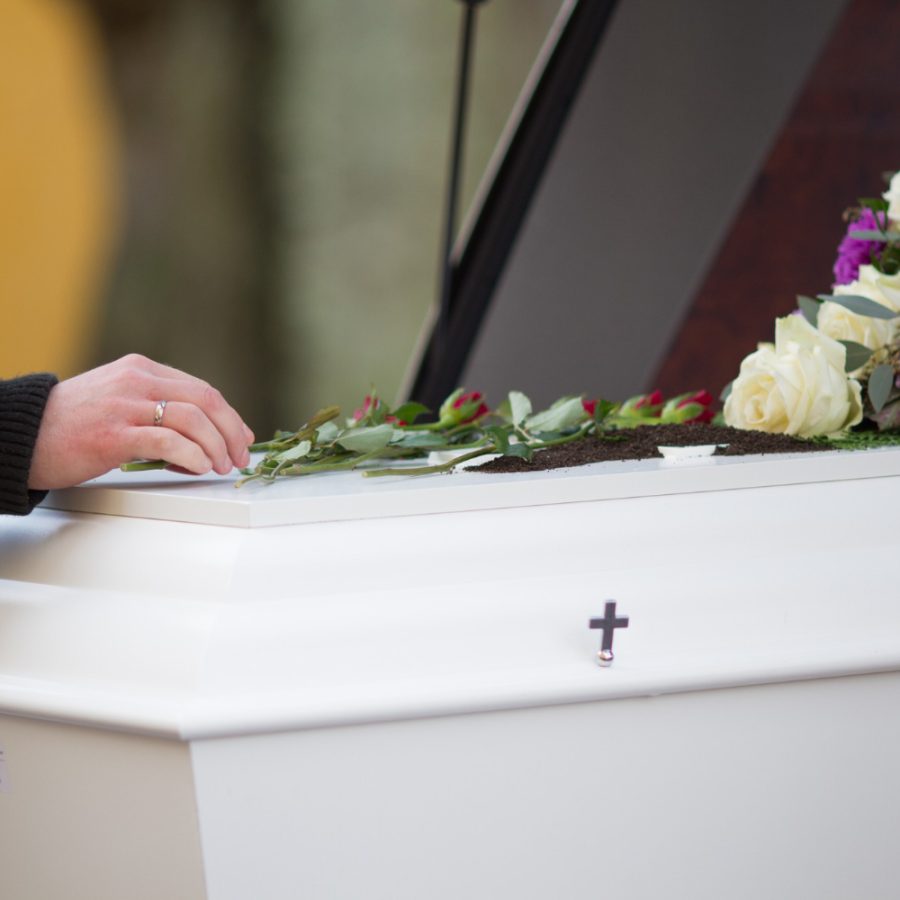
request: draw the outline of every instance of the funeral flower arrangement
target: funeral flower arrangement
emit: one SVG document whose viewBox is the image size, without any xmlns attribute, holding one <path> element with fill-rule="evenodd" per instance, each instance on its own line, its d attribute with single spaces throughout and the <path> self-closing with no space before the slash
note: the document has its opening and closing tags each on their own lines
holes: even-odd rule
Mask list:
<svg viewBox="0 0 900 900">
<path fill-rule="evenodd" d="M 891 177 L 889 189 L 879 198 L 864 198 L 844 214 L 849 224 L 834 266 L 835 281 L 831 293 L 798 297 L 799 310 L 775 322 L 775 344 L 762 344 L 742 362 L 739 374 L 724 393 L 724 421 L 732 427 L 807 437 L 844 435 L 844 442 L 871 442 L 895 440 L 900 423 L 900 231 L 900 172 Z"/>
<path fill-rule="evenodd" d="M 309 475 L 323 472 L 359 469 L 368 477 L 429 474 L 449 471 L 461 463 L 487 456 L 504 456 L 530 460 L 535 452 L 596 436 L 613 436 L 620 429 L 653 424 L 707 423 L 712 419 L 714 398 L 706 391 L 683 394 L 666 401 L 658 390 L 620 403 L 574 396 L 562 397 L 546 409 L 534 412 L 530 398 L 514 390 L 496 410 L 491 411 L 480 392 L 454 391 L 440 407 L 435 421 L 418 423 L 429 410 L 421 403 L 409 402 L 392 409 L 372 392 L 351 418 L 342 421 L 339 407 L 323 408 L 296 432 L 278 432 L 271 440 L 250 447 L 265 454 L 237 485 L 257 479 L 267 483 L 283 476 Z M 421 466 L 391 464 L 430 457 L 433 461 Z"/>
<path fill-rule="evenodd" d="M 438 474 L 478 458 L 502 457 L 529 462 L 536 452 L 594 439 L 606 444 L 643 425 L 675 427 L 678 442 L 691 443 L 701 436 L 698 428 L 680 429 L 680 425 L 703 425 L 708 443 L 734 439 L 735 429 L 757 436 L 752 450 L 738 448 L 737 452 L 779 452 L 900 442 L 900 173 L 896 173 L 882 197 L 862 199 L 846 213 L 847 232 L 838 249 L 832 293 L 800 297 L 797 311 L 775 321 L 775 343 L 761 345 L 742 362 L 737 378 L 723 391 L 724 412 L 714 418 L 713 397 L 706 391 L 689 392 L 667 400 L 657 391 L 620 402 L 565 395 L 546 409 L 535 412 L 528 396 L 513 390 L 498 408 L 490 409 L 481 393 L 458 388 L 445 400 L 432 421 L 419 421 L 432 411 L 416 401 L 390 408 L 373 390 L 349 419 L 335 405 L 320 410 L 296 431 L 278 431 L 272 439 L 249 448 L 264 455 L 252 468 L 243 470 L 237 487 L 249 481 L 272 482 L 281 477 L 358 469 L 366 476 Z M 140 461 L 122 466 L 129 471 L 166 467 L 165 461 Z M 761 437 L 774 443 L 759 445 Z"/>
</svg>

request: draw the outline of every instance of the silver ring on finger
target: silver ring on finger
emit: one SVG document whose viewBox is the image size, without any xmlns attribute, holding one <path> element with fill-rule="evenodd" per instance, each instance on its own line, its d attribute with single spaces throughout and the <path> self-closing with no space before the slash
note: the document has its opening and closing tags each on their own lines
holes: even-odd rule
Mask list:
<svg viewBox="0 0 900 900">
<path fill-rule="evenodd" d="M 168 401 L 162 400 L 157 402 L 154 415 L 153 426 L 162 426 L 163 418 Z"/>
</svg>

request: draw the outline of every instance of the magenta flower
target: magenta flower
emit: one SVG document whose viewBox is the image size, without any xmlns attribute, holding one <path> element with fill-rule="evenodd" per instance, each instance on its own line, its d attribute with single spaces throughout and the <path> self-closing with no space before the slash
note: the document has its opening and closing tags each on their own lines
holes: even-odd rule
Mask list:
<svg viewBox="0 0 900 900">
<path fill-rule="evenodd" d="M 847 233 L 838 247 L 838 256 L 833 268 L 836 285 L 851 283 L 858 278 L 859 266 L 867 264 L 885 248 L 885 242 L 862 240 L 851 237 L 851 232 L 878 230 L 887 226 L 883 213 L 877 220 L 875 214 L 871 209 L 865 208 L 859 217 L 848 224 Z"/>
</svg>

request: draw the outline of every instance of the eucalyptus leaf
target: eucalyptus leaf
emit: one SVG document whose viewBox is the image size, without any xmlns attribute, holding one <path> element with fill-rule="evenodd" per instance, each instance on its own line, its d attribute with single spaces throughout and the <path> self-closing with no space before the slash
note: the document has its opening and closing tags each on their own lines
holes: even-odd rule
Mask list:
<svg viewBox="0 0 900 900">
<path fill-rule="evenodd" d="M 279 453 L 273 458 L 276 463 L 280 464 L 298 459 L 308 455 L 312 447 L 310 440 L 305 440 Z"/>
<path fill-rule="evenodd" d="M 892 365 L 882 364 L 875 367 L 868 380 L 867 393 L 875 413 L 879 413 L 886 404 L 894 385 L 895 374 Z"/>
<path fill-rule="evenodd" d="M 819 301 L 811 297 L 803 295 L 798 295 L 797 298 L 798 305 L 803 315 L 810 324 L 817 328 L 817 322 L 819 310 L 821 305 Z"/>
<path fill-rule="evenodd" d="M 517 391 L 512 391 L 508 394 L 510 413 L 510 419 L 514 425 L 521 425 L 532 413 L 533 409 L 531 401 L 524 393 Z"/>
<path fill-rule="evenodd" d="M 528 418 L 525 422 L 525 427 L 530 431 L 561 431 L 574 425 L 584 419 L 586 414 L 580 397 L 560 398 L 550 409 L 538 413 Z"/>
<path fill-rule="evenodd" d="M 337 442 L 347 450 L 363 453 L 368 453 L 382 449 L 389 444 L 393 436 L 394 430 L 390 424 L 382 424 L 377 426 L 348 429 L 337 438 Z"/>
<path fill-rule="evenodd" d="M 872 299 L 859 295 L 818 295 L 818 299 L 835 303 L 858 315 L 885 320 L 896 318 L 899 314 Z"/>
<path fill-rule="evenodd" d="M 880 411 L 875 414 L 874 419 L 878 427 L 879 431 L 896 431 L 900 430 L 900 400 L 896 400 L 885 405 Z"/>
<path fill-rule="evenodd" d="M 883 232 L 874 230 L 850 230 L 849 235 L 852 239 L 862 241 L 868 241 L 886 243 L 886 237 Z"/>
<path fill-rule="evenodd" d="M 853 341 L 845 340 L 838 340 L 846 348 L 846 356 L 845 371 L 850 372 L 854 371 L 862 367 L 868 362 L 874 352 L 864 345 Z"/>
<path fill-rule="evenodd" d="M 734 381 L 731 381 L 724 387 L 720 394 L 719 399 L 723 403 L 727 400 L 731 393 L 733 388 Z"/>
</svg>

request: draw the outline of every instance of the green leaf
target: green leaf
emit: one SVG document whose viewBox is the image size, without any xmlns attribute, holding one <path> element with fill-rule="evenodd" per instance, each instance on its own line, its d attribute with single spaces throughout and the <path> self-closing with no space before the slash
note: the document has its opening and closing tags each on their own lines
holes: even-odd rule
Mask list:
<svg viewBox="0 0 900 900">
<path fill-rule="evenodd" d="M 895 374 L 892 365 L 882 364 L 875 367 L 868 380 L 867 393 L 875 413 L 879 413 L 886 404 L 894 385 Z"/>
<path fill-rule="evenodd" d="M 864 345 L 853 341 L 845 340 L 838 340 L 846 348 L 846 355 L 845 372 L 851 372 L 862 367 L 868 362 L 874 352 Z"/>
<path fill-rule="evenodd" d="M 531 400 L 524 393 L 517 391 L 511 391 L 508 396 L 511 422 L 515 425 L 519 425 L 523 423 L 527 417 L 531 415 L 533 410 Z"/>
<path fill-rule="evenodd" d="M 340 432 L 340 428 L 333 421 L 329 421 L 318 428 L 316 436 L 316 441 L 319 445 L 332 443 L 336 438 Z"/>
<path fill-rule="evenodd" d="M 821 305 L 819 301 L 811 297 L 803 295 L 797 295 L 798 304 L 801 311 L 808 322 L 816 328 L 817 324 L 818 313 Z"/>
<path fill-rule="evenodd" d="M 532 449 L 525 443 L 510 444 L 504 454 L 504 456 L 511 457 L 518 457 L 528 461 L 532 460 L 533 453 Z"/>
<path fill-rule="evenodd" d="M 506 429 L 499 426 L 492 426 L 485 429 L 484 433 L 491 441 L 498 452 L 505 454 L 509 446 L 509 435 Z"/>
<path fill-rule="evenodd" d="M 554 442 L 565 437 L 570 437 L 575 429 L 570 428 L 562 431 L 549 431 L 531 432 L 532 437 L 543 443 Z"/>
<path fill-rule="evenodd" d="M 593 419 L 595 423 L 600 424 L 608 418 L 618 407 L 617 403 L 600 398 L 598 398 L 595 403 Z"/>
<path fill-rule="evenodd" d="M 295 460 L 304 457 L 310 452 L 312 445 L 309 440 L 305 440 L 279 453 L 272 458 L 279 464 L 286 462 Z"/>
<path fill-rule="evenodd" d="M 417 418 L 431 412 L 429 408 L 423 404 L 414 401 L 410 401 L 401 405 L 390 414 L 399 420 L 408 424 L 414 423 Z"/>
<path fill-rule="evenodd" d="M 382 424 L 378 426 L 348 429 L 336 441 L 346 449 L 355 452 L 368 453 L 382 449 L 388 445 L 393 437 L 394 429 L 390 424 Z"/>
<path fill-rule="evenodd" d="M 719 398 L 722 403 L 726 401 L 732 392 L 734 381 L 731 381 L 723 388 Z"/>
<path fill-rule="evenodd" d="M 680 407 L 677 407 L 665 415 L 661 417 L 664 422 L 678 424 L 690 421 L 705 412 L 706 407 L 699 403 L 693 402 Z"/>
<path fill-rule="evenodd" d="M 889 207 L 888 201 L 885 200 L 881 197 L 875 197 L 873 198 L 860 198 L 858 202 L 862 208 L 868 208 L 875 212 L 886 212 Z"/>
<path fill-rule="evenodd" d="M 820 300 L 833 302 L 845 308 L 858 315 L 887 320 L 899 317 L 898 313 L 866 297 L 857 295 L 823 295 L 817 295 Z"/>
<path fill-rule="evenodd" d="M 392 446 L 397 446 L 405 448 L 419 448 L 424 449 L 442 447 L 446 444 L 446 438 L 439 434 L 427 431 L 407 431 L 400 428 L 395 428 L 390 442 Z"/>
<path fill-rule="evenodd" d="M 526 420 L 525 427 L 530 431 L 561 431 L 574 425 L 584 419 L 586 415 L 580 397 L 568 397 L 557 400 L 550 409 L 537 413 Z"/>
</svg>

